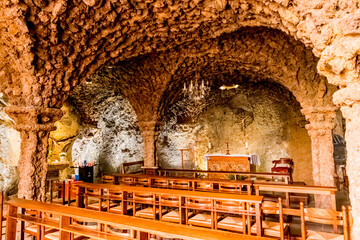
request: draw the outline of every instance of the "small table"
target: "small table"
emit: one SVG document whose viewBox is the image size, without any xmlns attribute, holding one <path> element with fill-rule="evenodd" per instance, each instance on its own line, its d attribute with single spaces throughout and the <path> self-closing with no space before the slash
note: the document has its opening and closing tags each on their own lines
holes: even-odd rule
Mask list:
<svg viewBox="0 0 360 240">
<path fill-rule="evenodd" d="M 152 167 L 148 167 L 142 166 L 141 168 L 143 171 L 145 175 L 157 175 L 157 173 L 158 167 L 156 166 Z"/>
<path fill-rule="evenodd" d="M 70 167 L 73 168 L 78 168 L 79 170 L 79 179 L 77 180 L 85 182 L 93 183 L 94 179 L 94 170 L 93 170 L 95 165 L 93 166 L 77 167 Z"/>
<path fill-rule="evenodd" d="M 48 164 L 47 179 L 59 180 L 59 175 L 60 175 L 59 171 L 63 170 L 69 166 L 69 163 L 65 162 L 58 162 L 54 163 Z"/>
</svg>

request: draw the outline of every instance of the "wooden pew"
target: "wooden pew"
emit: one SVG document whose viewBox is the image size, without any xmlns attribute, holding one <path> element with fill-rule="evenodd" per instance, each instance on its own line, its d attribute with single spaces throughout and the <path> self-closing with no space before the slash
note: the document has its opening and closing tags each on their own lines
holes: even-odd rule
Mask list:
<svg viewBox="0 0 360 240">
<path fill-rule="evenodd" d="M 181 173 L 190 173 L 192 174 L 194 178 L 196 178 L 198 174 L 206 174 L 207 176 L 210 174 L 229 174 L 234 175 L 236 180 L 239 176 L 245 176 L 249 178 L 251 177 L 268 178 L 272 179 L 273 178 L 281 178 L 283 179 L 285 183 L 290 183 L 290 179 L 291 177 L 289 173 L 281 173 L 261 172 L 246 172 L 226 171 L 212 171 L 202 170 L 182 169 L 160 169 L 158 170 L 159 176 L 166 176 L 170 174 L 171 173 L 176 173 L 174 174 Z"/>
<path fill-rule="evenodd" d="M 329 195 L 331 198 L 331 208 L 336 211 L 336 199 L 335 197 L 336 187 L 314 186 L 297 185 L 287 184 L 264 183 L 253 183 L 254 189 L 255 189 L 256 195 L 261 196 L 260 191 L 268 191 L 285 193 L 285 206 L 288 207 L 290 206 L 290 193 L 297 193 L 314 194 L 318 194 Z"/>
<path fill-rule="evenodd" d="M 189 191 L 170 189 L 143 187 L 120 185 L 103 184 L 83 183 L 79 183 L 75 185 L 78 187 L 77 206 L 82 208 L 84 205 L 84 197 L 86 198 L 87 189 L 97 189 L 101 192 L 105 189 L 108 191 L 116 190 L 121 192 L 121 196 L 126 196 L 130 195 L 139 194 L 155 195 L 154 198 L 158 199 L 159 197 L 166 196 L 180 197 L 182 204 L 180 207 L 182 212 L 183 212 L 182 216 L 186 216 L 185 211 L 187 207 L 185 204 L 187 199 L 188 198 L 207 199 L 211 201 L 213 206 L 216 200 L 223 201 L 232 201 L 240 203 L 238 204 L 244 203 L 250 206 L 251 205 L 255 206 L 255 211 L 248 209 L 248 211 L 244 210 L 247 215 L 255 216 L 256 221 L 257 235 L 261 237 L 261 205 L 263 198 L 262 196 L 246 195 L 233 194 L 217 192 L 211 192 Z M 127 204 L 132 201 L 124 199 L 125 204 L 123 205 L 123 209 L 122 213 L 127 213 Z M 135 202 L 133 202 L 133 207 L 135 207 Z M 104 196 L 102 197 L 106 198 L 109 196 Z M 211 209 L 210 211 L 212 212 L 215 210 Z M 186 222 L 182 220 L 183 224 Z"/>
<path fill-rule="evenodd" d="M 176 238 L 194 240 L 198 239 L 215 240 L 241 239 L 248 240 L 265 240 L 270 238 L 257 237 L 239 234 L 230 232 L 194 227 L 171 223 L 157 221 L 155 225 L 153 220 L 144 219 L 121 215 L 117 215 L 105 212 L 99 213 L 95 211 L 79 208 L 64 206 L 60 207 L 57 205 L 22 199 L 15 198 L 8 201 L 9 210 L 7 214 L 6 233 L 6 240 L 15 240 L 17 236 L 17 221 L 22 221 L 38 225 L 44 227 L 49 227 L 60 231 L 60 240 L 67 240 L 71 239 L 71 234 L 76 234 L 82 236 L 89 237 L 93 239 L 101 239 L 114 240 L 120 238 L 113 233 L 106 231 L 101 231 L 101 229 L 90 229 L 83 225 L 77 225 L 71 224 L 73 218 L 78 219 L 84 219 L 102 224 L 106 226 L 110 225 L 133 230 L 139 233 L 141 240 L 147 240 L 150 234 L 168 238 Z M 40 217 L 32 217 L 19 213 L 19 208 L 33 210 L 44 213 L 59 216 L 60 220 L 58 222 L 50 221 Z M 123 239 L 135 239 L 134 236 Z M 41 237 L 39 240 L 45 239 Z"/>
<path fill-rule="evenodd" d="M 122 178 L 126 179 L 130 178 L 132 183 L 136 184 L 137 179 L 141 179 L 148 178 L 150 183 L 154 183 L 154 179 L 164 179 L 168 181 L 168 188 L 171 188 L 171 181 L 177 180 L 188 181 L 190 182 L 192 190 L 197 190 L 195 187 L 197 182 L 211 182 L 213 185 L 213 190 L 210 191 L 216 191 L 220 188 L 221 184 L 237 184 L 241 186 L 247 186 L 247 194 L 252 194 L 251 188 L 253 187 L 255 189 L 256 195 L 261 195 L 259 191 L 265 191 L 281 193 L 285 193 L 284 202 L 284 207 L 290 207 L 291 193 L 310 194 L 323 194 L 331 196 L 332 205 L 332 209 L 336 210 L 336 200 L 335 196 L 336 188 L 332 187 L 315 186 L 297 185 L 293 184 L 279 183 L 273 183 L 253 181 L 242 181 L 222 179 L 206 179 L 190 178 L 180 177 L 158 176 L 139 175 L 131 174 L 114 174 L 120 183 Z M 232 191 L 226 191 L 229 193 Z"/>
<path fill-rule="evenodd" d="M 180 177 L 158 176 L 143 175 L 133 174 L 113 174 L 116 178 L 116 183 L 124 183 L 130 185 L 144 185 L 138 181 L 143 181 L 147 179 L 146 183 L 148 183 L 152 187 L 158 187 L 158 184 L 154 183 L 159 181 L 156 180 L 166 180 L 166 184 L 163 185 L 162 188 L 174 188 L 172 183 L 175 181 L 185 181 L 189 182 L 189 190 L 197 190 L 196 183 L 207 182 L 211 183 L 213 187 L 212 191 L 219 191 L 221 185 L 228 184 L 237 185 L 239 189 L 243 187 L 247 187 L 245 191 L 247 194 L 251 194 L 252 181 L 246 181 L 248 180 L 242 181 L 235 180 L 219 179 L 208 179 L 190 178 Z M 245 192 L 243 191 L 239 191 L 236 193 L 242 194 Z"/>
</svg>

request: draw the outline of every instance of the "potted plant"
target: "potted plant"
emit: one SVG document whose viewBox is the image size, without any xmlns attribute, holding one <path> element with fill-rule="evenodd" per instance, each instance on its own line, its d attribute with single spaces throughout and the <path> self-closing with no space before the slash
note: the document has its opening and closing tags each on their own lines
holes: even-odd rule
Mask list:
<svg viewBox="0 0 360 240">
<path fill-rule="evenodd" d="M 60 162 L 65 162 L 66 160 L 66 156 L 67 156 L 66 152 L 62 152 L 59 154 L 60 158 Z"/>
</svg>

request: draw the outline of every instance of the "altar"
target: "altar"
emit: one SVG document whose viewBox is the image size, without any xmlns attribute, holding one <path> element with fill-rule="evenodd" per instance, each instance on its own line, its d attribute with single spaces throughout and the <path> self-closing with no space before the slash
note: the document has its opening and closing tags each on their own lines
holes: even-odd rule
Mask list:
<svg viewBox="0 0 360 240">
<path fill-rule="evenodd" d="M 223 154 L 214 154 L 210 155 L 205 155 L 204 157 L 207 163 L 207 170 L 212 171 L 226 171 L 247 172 L 255 172 L 256 168 L 255 164 L 250 164 L 251 156 L 252 155 L 238 154 L 233 154 L 229 155 Z M 215 177 L 220 177 L 218 176 L 212 176 Z M 222 178 L 226 177 L 227 176 L 223 176 Z"/>
</svg>

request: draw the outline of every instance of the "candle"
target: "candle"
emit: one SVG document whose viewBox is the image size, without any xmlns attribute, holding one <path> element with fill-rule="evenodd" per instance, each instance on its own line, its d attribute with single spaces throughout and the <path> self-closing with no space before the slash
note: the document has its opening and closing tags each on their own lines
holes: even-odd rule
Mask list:
<svg viewBox="0 0 360 240">
<path fill-rule="evenodd" d="M 248 149 L 248 142 L 246 142 L 245 145 L 246 149 Z"/>
<path fill-rule="evenodd" d="M 209 141 L 208 146 L 208 148 L 211 149 L 211 143 Z"/>
</svg>

